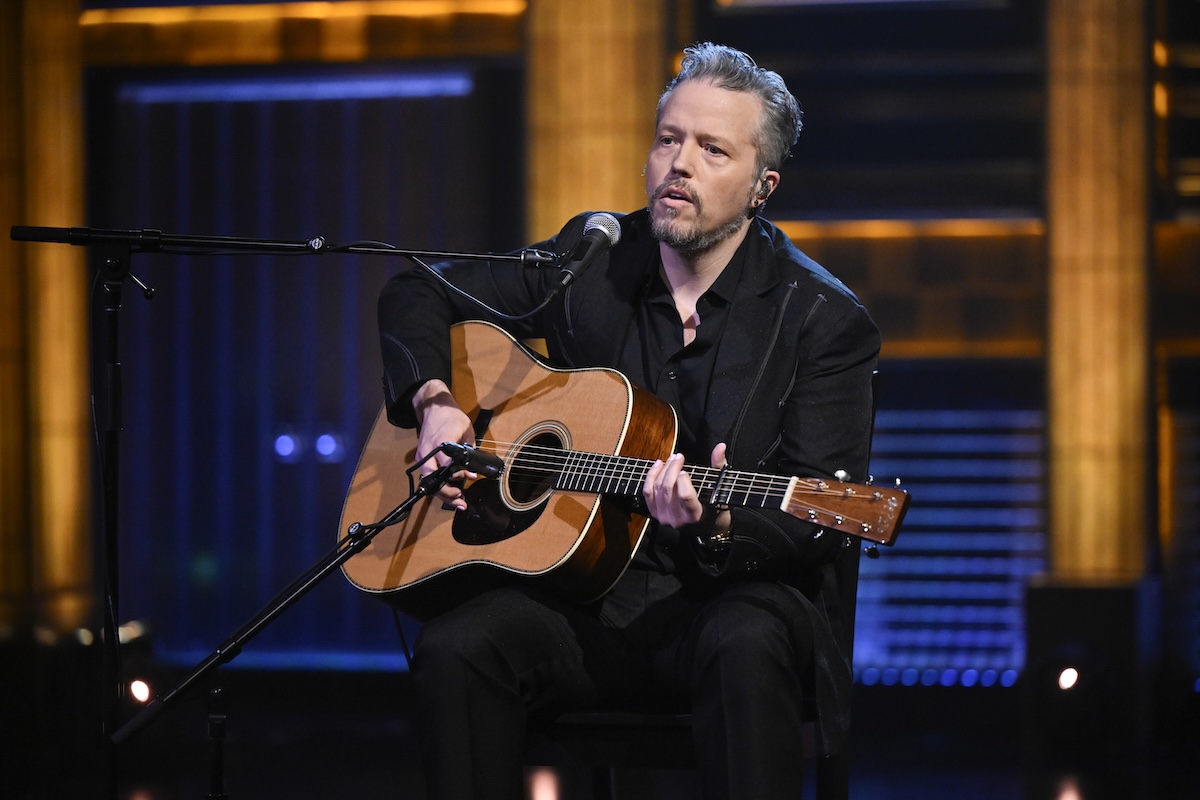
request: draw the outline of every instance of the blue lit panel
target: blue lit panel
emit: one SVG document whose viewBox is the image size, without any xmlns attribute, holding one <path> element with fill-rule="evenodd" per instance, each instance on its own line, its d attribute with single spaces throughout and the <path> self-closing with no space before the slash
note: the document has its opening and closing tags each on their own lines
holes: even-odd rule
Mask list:
<svg viewBox="0 0 1200 800">
<path fill-rule="evenodd" d="M 180 665 L 196 664 L 334 547 L 342 504 L 365 437 L 382 401 L 376 320 L 378 291 L 400 265 L 383 256 L 148 255 L 136 255 L 131 270 L 157 290 L 152 302 L 131 295 L 121 313 L 125 397 L 121 489 L 121 616 L 146 622 L 156 657 Z M 279 69 L 155 71 L 94 75 L 89 106 L 95 109 L 90 226 L 297 241 L 321 234 L 332 243 L 382 240 L 405 249 L 503 251 L 523 243 L 523 221 L 504 198 L 521 194 L 520 74 L 513 68 L 315 69 L 280 77 Z M 402 669 L 403 649 L 390 608 L 354 588 L 336 571 L 248 643 L 231 667 Z M 407 495 L 407 486 L 389 487 L 399 504 Z"/>
<path fill-rule="evenodd" d="M 861 683 L 892 685 L 1011 685 L 1025 662 L 1023 596 L 1029 577 L 1045 570 L 1042 412 L 1027 410 L 882 409 L 878 412 L 871 468 L 876 478 L 899 476 L 914 498 L 895 548 L 880 548 L 880 557 L 861 562 L 856 623 L 855 666 Z"/>
<path fill-rule="evenodd" d="M 363 75 L 346 77 L 317 77 L 309 79 L 290 77 L 247 79 L 147 81 L 132 82 L 122 87 L 119 97 L 122 102 L 141 104 L 178 103 L 256 103 L 291 101 L 353 100 L 468 96 L 475 89 L 471 74 L 462 72 L 440 72 L 442 73 Z"/>
</svg>

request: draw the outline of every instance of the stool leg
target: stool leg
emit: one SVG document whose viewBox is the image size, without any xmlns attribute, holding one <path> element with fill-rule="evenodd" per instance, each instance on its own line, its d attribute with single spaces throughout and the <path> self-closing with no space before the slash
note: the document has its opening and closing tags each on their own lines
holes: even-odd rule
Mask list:
<svg viewBox="0 0 1200 800">
<path fill-rule="evenodd" d="M 817 762 L 817 780 L 816 792 L 818 800 L 848 800 L 849 794 L 849 761 L 847 753 L 843 752 L 826 757 L 818 757 Z"/>
<path fill-rule="evenodd" d="M 613 769 L 609 767 L 593 767 L 591 771 L 592 796 L 594 800 L 616 800 L 616 789 Z"/>
</svg>

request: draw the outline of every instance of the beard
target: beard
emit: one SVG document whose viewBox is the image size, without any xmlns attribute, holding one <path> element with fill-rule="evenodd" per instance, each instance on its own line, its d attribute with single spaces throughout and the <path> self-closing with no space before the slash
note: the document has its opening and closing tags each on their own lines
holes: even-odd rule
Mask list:
<svg viewBox="0 0 1200 800">
<path fill-rule="evenodd" d="M 697 195 L 691 194 L 692 204 L 695 211 L 695 221 L 688 223 L 680 222 L 677 209 L 665 209 L 652 205 L 651 222 L 652 234 L 656 240 L 686 255 L 696 255 L 706 252 L 738 232 L 747 218 L 752 214 L 752 208 L 748 199 L 743 210 L 713 225 L 707 225 L 702 202 Z M 657 198 L 670 184 L 665 184 L 658 188 L 652 196 Z"/>
</svg>

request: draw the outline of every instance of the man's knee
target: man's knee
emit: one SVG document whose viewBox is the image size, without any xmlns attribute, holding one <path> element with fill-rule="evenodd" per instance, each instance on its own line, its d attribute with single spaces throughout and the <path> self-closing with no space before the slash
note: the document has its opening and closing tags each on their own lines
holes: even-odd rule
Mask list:
<svg viewBox="0 0 1200 800">
<path fill-rule="evenodd" d="M 787 588 L 767 583 L 754 583 L 733 587 L 714 599 L 702 615 L 697 644 L 698 661 L 719 660 L 725 670 L 744 669 L 749 672 L 772 668 L 797 671 L 811 649 L 811 641 L 797 641 L 807 630 L 803 607 Z"/>
<path fill-rule="evenodd" d="M 470 602 L 431 619 L 423 625 L 414 643 L 412 667 L 414 676 L 420 681 L 429 677 L 456 680 L 463 669 L 492 669 L 504 660 L 502 653 L 503 642 L 512 638 L 505 633 L 508 615 L 503 612 L 509 602 L 497 595 L 492 602 Z"/>
<path fill-rule="evenodd" d="M 521 672 L 545 659 L 547 649 L 571 632 L 557 612 L 520 590 L 504 588 L 493 590 L 427 622 L 421 629 L 414 646 L 413 669 L 419 678 L 430 673 L 448 672 L 460 675 L 465 671 L 508 679 L 513 672 Z"/>
</svg>

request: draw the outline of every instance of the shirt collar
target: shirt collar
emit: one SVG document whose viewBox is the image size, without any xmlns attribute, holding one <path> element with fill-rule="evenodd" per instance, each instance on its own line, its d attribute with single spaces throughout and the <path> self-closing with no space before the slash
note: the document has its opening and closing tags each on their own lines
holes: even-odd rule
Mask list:
<svg viewBox="0 0 1200 800">
<path fill-rule="evenodd" d="M 713 294 L 726 302 L 731 302 L 735 295 L 741 276 L 749 248 L 749 232 L 741 243 L 729 262 L 705 294 Z"/>
<path fill-rule="evenodd" d="M 741 278 L 749 247 L 749 233 L 743 240 L 729 262 L 706 292 L 705 297 L 712 295 L 727 303 L 732 302 Z M 661 273 L 661 260 L 656 257 L 653 262 L 652 296 L 661 296 L 670 292 Z"/>
</svg>

